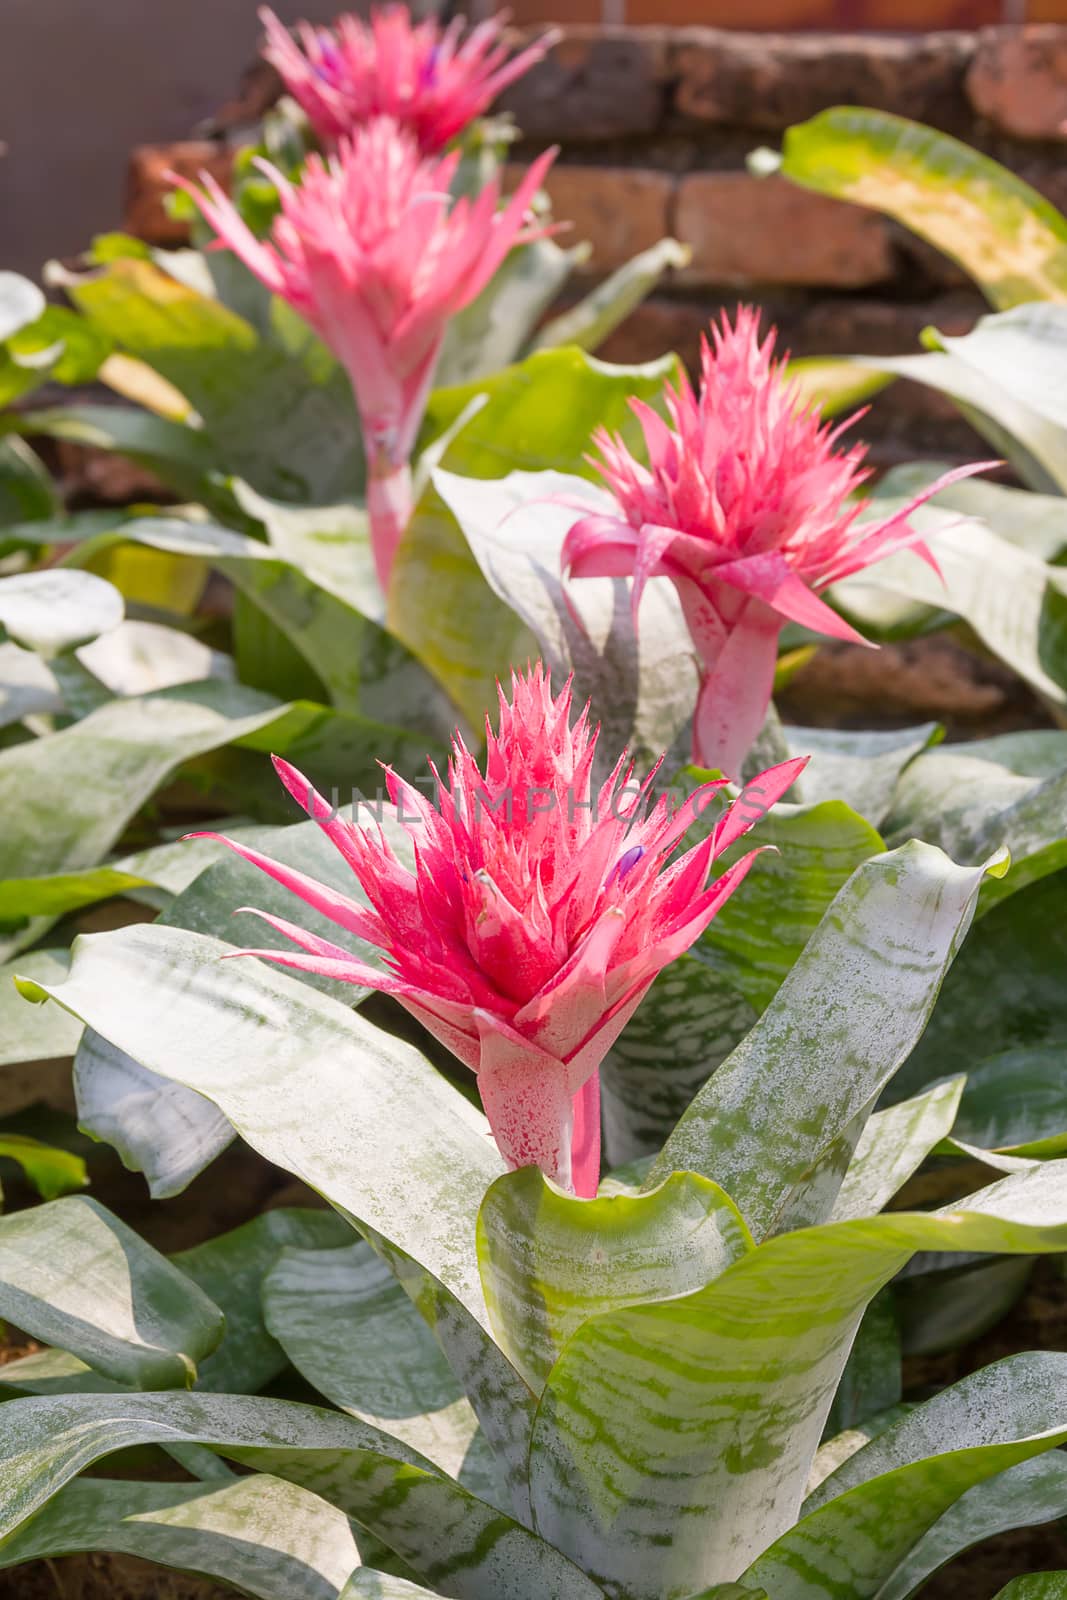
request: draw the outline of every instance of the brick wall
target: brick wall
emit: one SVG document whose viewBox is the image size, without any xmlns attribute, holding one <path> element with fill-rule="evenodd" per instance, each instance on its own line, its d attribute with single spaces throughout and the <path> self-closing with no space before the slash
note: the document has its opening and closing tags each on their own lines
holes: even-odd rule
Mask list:
<svg viewBox="0 0 1067 1600">
<path fill-rule="evenodd" d="M 693 261 L 618 331 L 603 352 L 609 360 L 641 360 L 673 347 L 692 365 L 708 317 L 742 297 L 762 304 L 795 355 L 913 353 L 925 325 L 963 332 L 987 306 L 959 269 L 877 212 L 824 199 L 780 180 L 749 176 L 744 159 L 757 145 L 776 145 L 784 128 L 836 103 L 868 105 L 929 123 L 986 150 L 1067 210 L 1067 25 L 901 35 L 758 33 L 701 29 L 568 27 L 549 59 L 511 90 L 506 102 L 527 136 L 520 157 L 552 140 L 563 147 L 548 184 L 559 216 L 572 218 L 575 238 L 591 238 L 596 249 L 590 266 L 603 274 L 666 232 L 690 244 Z M 946 401 L 902 384 L 881 397 L 864 425 L 883 463 L 931 452 L 963 457 L 974 451 L 974 437 Z"/>
<path fill-rule="evenodd" d="M 826 200 L 776 179 L 755 179 L 745 169 L 745 157 L 758 144 L 775 144 L 784 128 L 838 103 L 870 105 L 933 124 L 990 152 L 1067 210 L 1067 26 L 934 32 L 914 35 L 776 34 L 694 29 L 569 27 L 549 58 L 512 89 L 506 102 L 527 137 L 515 156 L 525 158 L 551 141 L 561 144 L 561 156 L 548 181 L 556 214 L 573 222 L 572 238 L 595 245 L 583 287 L 667 233 L 691 245 L 693 259 L 616 333 L 601 353 L 615 361 L 644 360 L 673 347 L 692 364 L 709 317 L 743 297 L 761 304 L 794 355 L 913 353 L 922 328 L 931 323 L 949 332 L 964 331 L 986 307 L 963 274 L 936 253 L 877 213 Z M 863 427 L 882 463 L 920 455 L 973 456 L 975 439 L 948 403 L 911 385 L 897 385 L 879 400 Z M 208 143 L 177 150 L 142 149 L 133 156 L 128 225 L 158 242 L 180 243 L 159 202 L 165 166 L 226 168 L 224 145 Z M 237 123 L 260 104 L 269 85 L 260 73 L 247 100 L 221 121 Z"/>
</svg>

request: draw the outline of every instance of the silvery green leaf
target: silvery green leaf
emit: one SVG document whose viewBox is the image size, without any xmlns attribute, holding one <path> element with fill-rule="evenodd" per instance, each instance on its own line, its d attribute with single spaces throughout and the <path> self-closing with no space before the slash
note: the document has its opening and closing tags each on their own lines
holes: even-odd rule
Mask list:
<svg viewBox="0 0 1067 1600">
<path fill-rule="evenodd" d="M 284 1249 L 263 1284 L 263 1314 L 267 1327 L 298 1371 L 333 1404 L 405 1441 L 481 1498 L 503 1507 L 503 1476 L 478 1429 L 477 1418 L 422 1317 L 390 1270 L 363 1242 L 329 1250 Z"/>
<path fill-rule="evenodd" d="M 670 1170 L 697 1170 L 721 1184 L 735 1201 L 758 1240 L 773 1231 L 818 1164 L 892 1078 L 923 1032 L 944 976 L 969 925 L 985 868 L 959 868 L 939 851 L 916 841 L 862 864 L 843 887 L 763 1016 L 697 1097 L 668 1140 L 651 1176 L 654 1183 Z M 796 1065 L 785 1079 L 779 1066 L 786 1058 Z"/>
<path fill-rule="evenodd" d="M 483 1193 L 502 1168 L 483 1116 L 413 1048 L 363 1020 L 359 1014 L 262 962 L 221 960 L 231 947 L 180 929 L 136 926 L 77 940 L 69 978 L 58 984 L 23 986 L 39 998 L 53 997 L 145 1067 L 210 1099 L 253 1148 L 316 1187 L 339 1209 L 380 1232 L 417 1258 L 478 1316 L 484 1316 L 471 1223 Z"/>
<path fill-rule="evenodd" d="M 1067 922 L 1063 916 L 1067 872 L 1060 870 L 1035 882 L 991 908 L 974 926 L 954 969 L 949 973 L 925 1033 L 889 1088 L 890 1098 L 899 1099 L 949 1074 L 966 1073 L 989 1056 L 1018 1048 L 1037 1048 L 1067 1040 L 1067 995 L 1061 978 L 1067 964 Z"/>
<path fill-rule="evenodd" d="M 1018 1465 L 968 1490 L 930 1529 L 916 1544 L 879 1591 L 878 1600 L 909 1600 L 930 1576 L 955 1555 L 1001 1533 L 1049 1522 L 1067 1515 L 1067 1458 L 1062 1451 L 1054 1450 Z"/>
<path fill-rule="evenodd" d="M 435 1586 L 446 1581 L 454 1600 L 603 1600 L 599 1588 L 544 1541 L 434 1472 L 404 1445 L 350 1417 L 310 1406 L 244 1396 L 122 1394 L 24 1398 L 0 1405 L 0 1533 L 6 1536 L 40 1511 L 77 1473 L 113 1451 L 141 1443 L 207 1445 L 227 1457 L 299 1485 L 337 1507 L 383 1540 L 405 1563 Z"/>
<path fill-rule="evenodd" d="M 222 1335 L 222 1316 L 213 1301 L 113 1215 L 88 1197 L 70 1196 L 0 1218 L 0 1313 L 32 1336 L 67 1349 L 110 1378 L 145 1389 L 192 1385 L 199 1361 L 210 1353 Z"/>
<path fill-rule="evenodd" d="M 556 1191 L 536 1168 L 526 1168 L 497 1179 L 485 1196 L 478 1217 L 478 1245 L 483 1285 L 495 1338 L 536 1395 L 542 1391 L 551 1369 L 572 1335 L 590 1318 L 629 1304 L 644 1304 L 703 1287 L 752 1247 L 748 1231 L 730 1199 L 715 1185 L 690 1173 L 674 1173 L 652 1192 L 579 1200 Z"/>
<path fill-rule="evenodd" d="M 124 613 L 123 597 L 114 586 L 94 574 L 61 568 L 48 568 L 0 578 L 0 636 L 48 657 L 95 638 L 120 624 Z"/>
<path fill-rule="evenodd" d="M 536 1529 L 602 1583 L 642 1600 L 738 1578 L 764 1584 L 774 1596 L 805 1592 L 778 1587 L 790 1578 L 795 1517 L 840 1376 L 864 1308 L 917 1250 L 938 1249 L 1026 1254 L 1062 1251 L 1067 1240 L 1066 1164 L 1050 1163 L 972 1196 L 958 1209 L 935 1213 L 897 1213 L 804 1229 L 765 1240 L 696 1293 L 593 1316 L 572 1336 L 550 1375 L 539 1405 L 531 1449 L 531 1489 Z M 940 1499 L 930 1498 L 930 1523 L 974 1482 L 1067 1439 L 1067 1356 L 1031 1358 L 1062 1374 L 1062 1385 L 1030 1383 L 1027 1394 L 1050 1420 L 1011 1416 L 1003 1431 L 1018 1425 L 1023 1441 L 982 1471 L 946 1476 Z M 974 1406 L 965 1416 L 960 1444 L 967 1446 L 966 1428 L 1001 1427 L 1003 1413 Z M 911 1497 L 894 1501 L 898 1524 L 911 1516 L 912 1539 L 924 1530 Z M 866 1574 L 858 1557 L 851 1569 L 833 1561 L 834 1582 Z M 836 1477 L 879 1446 L 877 1438 L 842 1467 Z M 812 1570 L 812 1546 L 803 1543 L 804 1572 Z M 944 1429 L 929 1441 L 935 1451 L 943 1448 Z M 922 1482 L 937 1482 L 937 1466 Z"/>
<path fill-rule="evenodd" d="M 582 299 L 545 324 L 534 336 L 531 347 L 535 351 L 567 345 L 593 351 L 636 309 L 667 272 L 688 266 L 692 253 L 689 247 L 672 238 L 664 238 L 620 266 Z"/>
<path fill-rule="evenodd" d="M 941 730 L 936 722 L 905 729 L 858 731 L 853 730 L 791 727 L 784 729 L 790 756 L 808 755 L 810 761 L 791 793 L 807 802 L 841 800 L 876 827 L 883 828 L 899 779 L 916 757 L 940 740 Z"/>
<path fill-rule="evenodd" d="M 300 1486 L 261 1473 L 219 1485 L 212 1483 L 150 1483 L 81 1479 L 67 1485 L 40 1512 L 6 1541 L 0 1551 L 0 1566 L 6 1567 L 82 1551 L 120 1552 L 239 1587 L 241 1593 L 273 1600 L 335 1600 L 361 1557 L 356 1531 L 346 1514 Z"/>
<path fill-rule="evenodd" d="M 831 1221 L 878 1214 L 887 1205 L 926 1158 L 952 1129 L 967 1079 L 961 1076 L 933 1085 L 929 1090 L 870 1116 L 860 1136 L 831 1212 Z"/>
</svg>

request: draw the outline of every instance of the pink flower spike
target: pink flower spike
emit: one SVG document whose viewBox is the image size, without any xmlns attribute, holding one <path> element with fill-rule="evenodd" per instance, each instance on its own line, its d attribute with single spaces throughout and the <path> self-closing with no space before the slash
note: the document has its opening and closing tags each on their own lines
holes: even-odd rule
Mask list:
<svg viewBox="0 0 1067 1600">
<path fill-rule="evenodd" d="M 229 199 L 203 174 L 204 191 L 180 177 L 174 181 L 195 199 L 218 236 L 271 291 L 280 295 L 309 322 L 348 372 L 360 416 L 368 465 L 367 503 L 376 568 L 384 591 L 388 587 L 394 556 L 413 509 L 410 461 L 449 320 L 475 298 L 512 246 L 540 237 L 547 229 L 527 221 L 529 203 L 555 153 L 548 152 L 534 163 L 514 196 L 503 207 L 497 181 L 487 184 L 474 203 L 450 200 L 449 189 L 457 158 L 423 156 L 410 133 L 382 116 L 341 142 L 331 157 L 310 156 L 300 185 L 279 184 L 281 210 L 266 241 L 255 238 Z"/>
<path fill-rule="evenodd" d="M 512 1167 L 535 1163 L 558 1184 L 584 1197 L 595 1195 L 599 1176 L 599 1070 L 602 1060 L 662 967 L 693 944 L 749 868 L 748 858 L 708 885 L 713 860 L 777 800 L 804 764 L 790 761 L 752 781 L 712 835 L 675 860 L 676 847 L 720 784 L 710 783 L 677 812 L 663 796 L 654 804 L 635 804 L 630 765 L 620 758 L 608 784 L 595 788 L 591 771 L 598 733 L 588 727 L 587 709 L 573 721 L 569 682 L 556 697 L 541 665 L 512 679 L 510 700 L 501 689 L 498 726 L 490 729 L 484 772 L 456 736 L 445 780 L 435 782 L 436 804 L 385 769 L 390 795 L 416 807 L 414 872 L 396 859 L 379 831 L 344 823 L 293 767 L 276 761 L 281 779 L 302 810 L 315 817 L 353 871 L 371 909 L 242 845 L 232 848 L 321 914 L 378 947 L 387 959 L 382 971 L 281 917 L 265 916 L 297 949 L 238 952 L 390 993 L 478 1077 L 482 1101 L 499 1149 Z M 651 803 L 649 779 L 641 793 Z"/>
<path fill-rule="evenodd" d="M 331 146 L 379 116 L 388 116 L 410 132 L 423 153 L 438 153 L 488 110 L 498 95 L 546 54 L 559 35 L 553 29 L 512 57 L 502 37 L 506 16 L 491 17 L 465 34 L 459 20 L 444 28 L 433 18 L 414 25 L 405 6 L 392 5 L 372 12 L 369 23 L 354 15 L 341 15 L 332 30 L 317 29 L 306 23 L 298 25 L 299 43 L 268 7 L 258 13 L 266 31 L 265 58 L 276 68 L 289 95 L 301 106 L 319 139 Z"/>
<path fill-rule="evenodd" d="M 835 638 L 866 642 L 818 596 L 828 585 L 904 547 L 937 566 L 908 517 L 938 490 L 995 464 L 984 462 L 955 469 L 881 522 L 856 524 L 872 502 L 854 498 L 866 476 L 863 446 L 841 447 L 842 428 L 823 421 L 816 405 L 803 406 L 773 354 L 774 333 L 760 342 L 757 314 L 742 306 L 733 324 L 724 318 L 703 342 L 699 393 L 684 379 L 663 394 L 670 423 L 641 402 L 632 405 L 645 437 L 649 466 L 635 460 L 621 438 L 598 433 L 599 472 L 615 500 L 614 510 L 581 516 L 564 541 L 563 566 L 574 577 L 632 575 L 635 616 L 643 587 L 655 575 L 674 581 L 703 673 L 693 730 L 693 760 L 736 777 L 766 714 L 772 692 L 779 632 L 787 619 Z"/>
</svg>

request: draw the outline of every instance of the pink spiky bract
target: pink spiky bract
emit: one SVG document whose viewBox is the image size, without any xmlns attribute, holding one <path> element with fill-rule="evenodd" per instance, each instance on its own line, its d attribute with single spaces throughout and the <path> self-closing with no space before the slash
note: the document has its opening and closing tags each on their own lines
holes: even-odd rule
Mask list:
<svg viewBox="0 0 1067 1600">
<path fill-rule="evenodd" d="M 557 35 L 549 33 L 512 57 L 502 34 L 506 16 L 491 17 L 467 31 L 461 18 L 443 27 L 435 18 L 413 24 L 406 6 L 392 5 L 372 11 L 369 23 L 354 15 L 342 15 L 330 31 L 301 22 L 294 36 L 267 7 L 258 13 L 268 36 L 264 56 L 276 68 L 288 93 L 302 108 L 319 139 L 328 146 L 348 136 L 376 117 L 387 116 L 409 129 L 423 153 L 439 153 L 489 108 L 499 93 L 543 57 Z"/>
<path fill-rule="evenodd" d="M 212 176 L 201 173 L 203 190 L 177 176 L 174 181 L 193 197 L 217 235 L 272 292 L 281 296 L 308 321 L 348 371 L 361 420 L 368 463 L 368 508 L 375 561 L 383 589 L 387 588 L 396 548 L 411 512 L 410 459 L 449 319 L 479 295 L 513 246 L 539 236 L 546 230 L 526 223 L 528 208 L 556 152 L 548 151 L 532 164 L 508 202 L 501 207 L 499 185 L 492 180 L 473 198 L 450 199 L 449 188 L 459 156 L 423 157 L 409 134 L 384 117 L 359 131 L 330 157 L 310 156 L 300 185 L 294 185 L 266 162 L 260 163 L 278 187 L 281 209 L 267 240 L 257 239 Z"/>
<path fill-rule="evenodd" d="M 477 1076 L 482 1102 L 500 1151 L 512 1169 L 533 1163 L 564 1188 L 586 1197 L 596 1194 L 600 1166 L 599 1071 L 601 1062 L 660 970 L 690 947 L 744 877 L 758 852 L 753 850 L 709 882 L 712 864 L 785 792 L 805 763 L 796 759 L 771 769 L 749 784 L 692 848 L 676 857 L 676 846 L 723 786 L 713 781 L 676 808 L 667 794 L 650 803 L 651 780 L 636 785 L 624 755 L 604 785 L 594 786 L 592 772 L 597 733 L 588 726 L 588 707 L 572 724 L 570 683 L 555 697 L 541 665 L 513 679 L 510 703 L 501 689 L 498 732 L 487 725 L 488 743 L 484 774 L 457 734 L 445 778 L 435 772 L 436 804 L 386 767 L 387 792 L 415 845 L 415 872 L 402 865 L 379 830 L 340 818 L 297 771 L 276 758 L 275 765 L 288 791 L 332 840 L 352 869 L 368 903 L 359 903 L 231 839 L 224 842 L 331 920 L 384 951 L 388 970 L 377 970 L 348 951 L 280 919 L 260 914 L 299 948 L 295 952 L 255 949 L 237 952 L 391 993 Z"/>
<path fill-rule="evenodd" d="M 908 518 L 917 507 L 956 480 L 996 464 L 978 463 L 947 473 L 904 508 L 881 521 L 857 524 L 870 502 L 853 496 L 866 477 L 863 446 L 840 449 L 841 429 L 822 420 L 817 404 L 804 405 L 773 355 L 775 333 L 760 342 L 757 313 L 741 307 L 733 325 L 725 318 L 702 343 L 701 386 L 696 394 L 686 378 L 664 390 L 669 422 L 640 400 L 630 401 L 644 434 L 649 465 L 636 461 L 621 438 L 601 429 L 593 437 L 601 458 L 594 461 L 618 508 L 579 519 L 568 532 L 562 559 L 571 576 L 633 576 L 634 622 L 647 579 L 667 575 L 675 584 L 703 670 L 694 721 L 693 754 L 697 763 L 735 775 L 759 730 L 771 699 L 779 632 L 788 619 L 835 638 L 867 643 L 819 597 L 819 590 L 904 547 L 937 565 Z"/>
</svg>

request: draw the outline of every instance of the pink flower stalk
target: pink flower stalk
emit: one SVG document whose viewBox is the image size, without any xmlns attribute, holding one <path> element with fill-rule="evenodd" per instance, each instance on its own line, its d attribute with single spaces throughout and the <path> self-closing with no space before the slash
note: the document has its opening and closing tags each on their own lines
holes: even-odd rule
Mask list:
<svg viewBox="0 0 1067 1600">
<path fill-rule="evenodd" d="M 385 767 L 388 793 L 415 845 L 415 872 L 401 865 L 381 833 L 339 817 L 295 769 L 275 757 L 280 780 L 350 864 L 370 907 L 232 840 L 222 841 L 334 922 L 385 952 L 388 970 L 378 970 L 332 943 L 278 917 L 255 912 L 299 947 L 294 952 L 254 949 L 237 952 L 391 993 L 477 1076 L 481 1099 L 499 1149 L 511 1168 L 535 1164 L 562 1187 L 588 1198 L 596 1193 L 600 1162 L 599 1065 L 660 970 L 690 947 L 746 875 L 758 851 L 750 852 L 709 883 L 711 865 L 785 792 L 805 763 L 794 759 L 763 773 L 728 807 L 701 841 L 672 861 L 677 844 L 723 785 L 709 782 L 677 809 L 666 795 L 647 805 L 654 774 L 638 786 L 624 754 L 605 783 L 594 792 L 592 766 L 597 737 L 583 711 L 572 727 L 570 683 L 557 698 L 539 664 L 528 676 L 513 676 L 511 704 L 501 691 L 499 732 L 487 725 L 488 747 L 484 775 L 457 733 L 445 783 L 433 767 L 437 804 Z"/>
<path fill-rule="evenodd" d="M 423 159 L 410 135 L 381 118 L 341 145 L 333 157 L 310 156 L 298 187 L 265 161 L 258 163 L 277 186 L 282 207 L 267 242 L 257 239 L 210 174 L 201 174 L 204 192 L 177 176 L 174 181 L 194 197 L 222 244 L 232 249 L 265 286 L 301 313 L 347 369 L 360 414 L 368 462 L 367 500 L 375 562 L 383 589 L 387 588 L 396 547 L 412 512 L 410 459 L 449 319 L 479 295 L 513 246 L 539 236 L 545 230 L 525 223 L 528 207 L 556 152 L 550 150 L 534 162 L 503 209 L 497 182 L 489 182 L 474 199 L 450 200 L 449 189 L 459 155 Z"/>
<path fill-rule="evenodd" d="M 725 319 L 702 344 L 702 386 L 697 396 L 683 375 L 677 389 L 666 386 L 665 399 L 671 426 L 641 400 L 630 400 L 644 433 L 650 465 L 636 461 L 620 438 L 600 429 L 593 437 L 603 460 L 592 460 L 614 496 L 617 510 L 584 516 L 571 527 L 564 544 L 563 562 L 572 577 L 632 575 L 634 622 L 647 579 L 664 574 L 674 582 L 703 670 L 694 722 L 693 751 L 696 762 L 735 775 L 761 726 L 771 699 L 780 629 L 788 619 L 838 639 L 868 643 L 821 599 L 817 592 L 901 548 L 910 547 L 938 571 L 935 559 L 907 519 L 916 508 L 947 485 L 994 463 L 973 464 L 950 472 L 885 520 L 855 525 L 871 502 L 850 498 L 869 474 L 861 469 L 865 447 L 836 448 L 844 427 L 822 422 L 817 404 L 803 405 L 773 355 L 774 333 L 760 343 L 757 314 L 742 307 L 733 326 Z"/>
<path fill-rule="evenodd" d="M 487 19 L 464 35 L 465 22 L 459 17 L 443 29 L 433 18 L 413 26 L 407 7 L 394 5 L 372 12 L 369 24 L 352 14 L 339 17 L 334 30 L 318 29 L 305 22 L 298 25 L 299 43 L 268 7 L 259 12 L 268 37 L 264 55 L 278 71 L 289 94 L 301 106 L 319 139 L 328 145 L 345 138 L 377 116 L 388 116 L 411 131 L 423 153 L 438 153 L 488 109 L 499 93 L 543 57 L 557 35 L 549 33 L 512 58 L 501 34 L 506 15 Z"/>
</svg>

